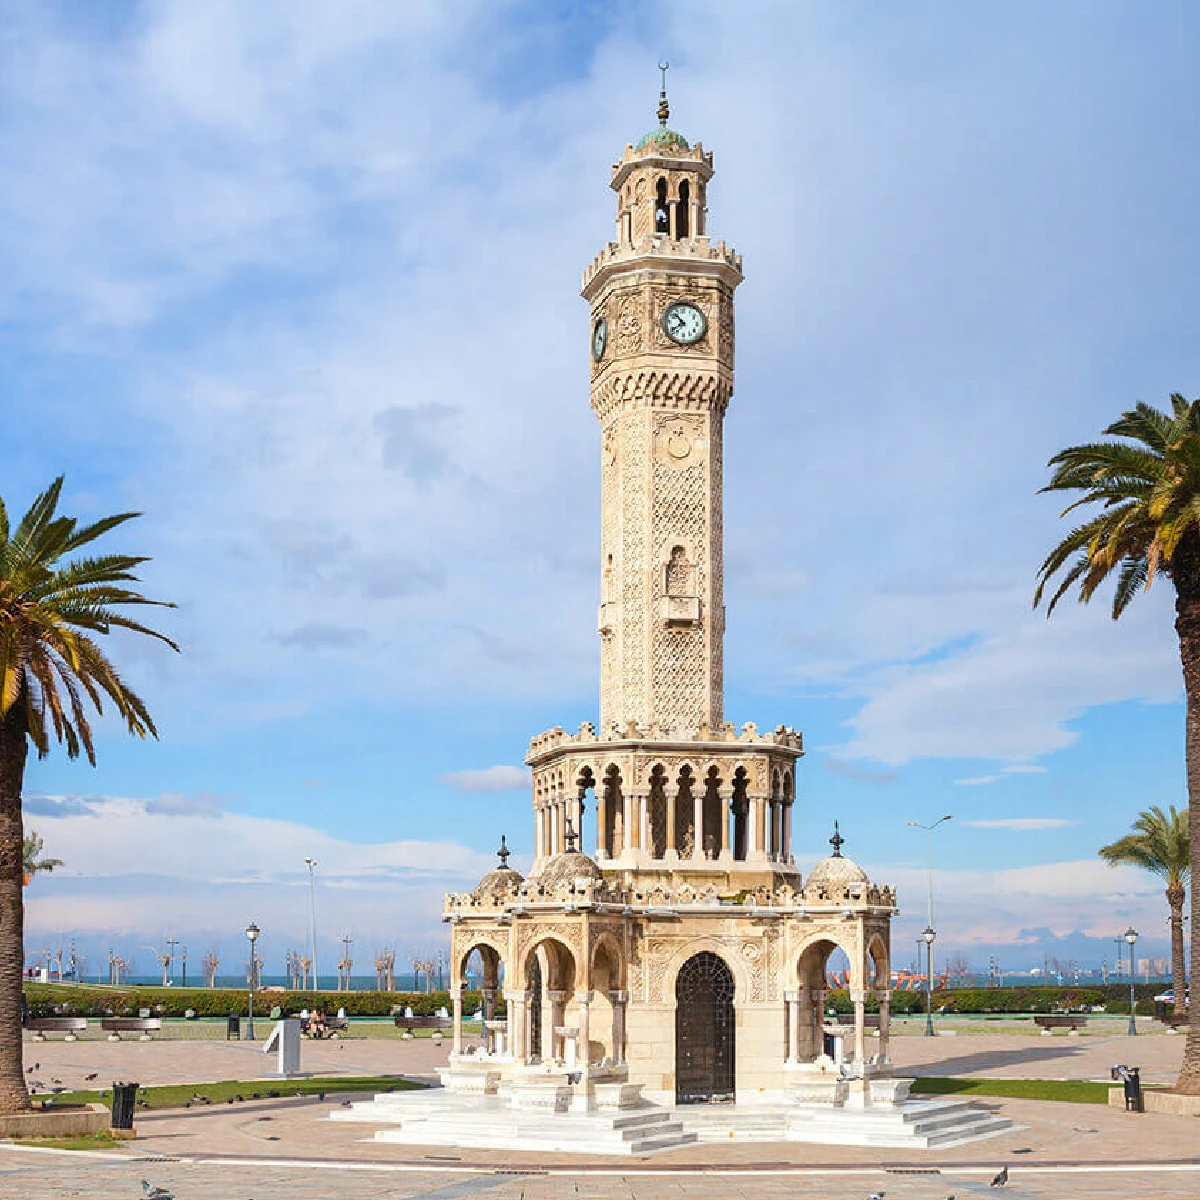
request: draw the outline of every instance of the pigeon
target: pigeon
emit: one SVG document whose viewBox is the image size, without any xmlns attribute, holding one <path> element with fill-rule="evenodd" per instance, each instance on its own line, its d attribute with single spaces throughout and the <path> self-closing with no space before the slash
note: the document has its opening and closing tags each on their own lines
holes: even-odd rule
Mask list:
<svg viewBox="0 0 1200 1200">
<path fill-rule="evenodd" d="M 1004 1166 L 995 1176 L 992 1180 L 989 1186 L 994 1188 L 1003 1187 L 1008 1183 L 1009 1175 L 1007 1166 Z"/>
<path fill-rule="evenodd" d="M 193 1095 L 191 1102 L 196 1103 L 211 1104 L 210 1098 L 201 1094 L 197 1093 Z"/>
<path fill-rule="evenodd" d="M 156 1186 L 152 1186 L 147 1180 L 143 1179 L 142 1182 L 144 1200 L 174 1200 L 174 1194 L 166 1189 Z"/>
<path fill-rule="evenodd" d="M 90 1081 L 94 1080 L 98 1077 L 98 1073 L 93 1072 L 85 1076 L 85 1081 Z"/>
<path fill-rule="evenodd" d="M 31 1066 L 26 1068 L 26 1073 L 28 1074 L 32 1074 L 35 1067 Z"/>
<path fill-rule="evenodd" d="M 871 1194 L 868 1198 L 868 1200 L 883 1200 L 886 1194 L 884 1191 L 878 1191 Z"/>
<path fill-rule="evenodd" d="M 62 1084 L 62 1079 L 57 1077 L 52 1076 L 51 1079 L 52 1084 Z"/>
</svg>

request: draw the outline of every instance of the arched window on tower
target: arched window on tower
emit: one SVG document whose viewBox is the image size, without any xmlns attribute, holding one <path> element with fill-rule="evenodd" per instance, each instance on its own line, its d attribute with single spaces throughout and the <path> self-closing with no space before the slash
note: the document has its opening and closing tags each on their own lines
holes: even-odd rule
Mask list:
<svg viewBox="0 0 1200 1200">
<path fill-rule="evenodd" d="M 690 187 L 688 180 L 683 180 L 679 187 L 679 202 L 677 208 L 676 237 L 680 239 L 689 237 Z"/>
<path fill-rule="evenodd" d="M 669 233 L 669 216 L 667 202 L 667 183 L 665 178 L 660 178 L 657 184 L 655 208 L 655 233 Z"/>
</svg>

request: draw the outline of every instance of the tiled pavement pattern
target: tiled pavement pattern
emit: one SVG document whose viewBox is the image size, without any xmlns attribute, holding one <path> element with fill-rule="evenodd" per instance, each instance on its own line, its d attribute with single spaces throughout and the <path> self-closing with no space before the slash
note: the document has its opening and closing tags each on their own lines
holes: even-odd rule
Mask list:
<svg viewBox="0 0 1200 1200">
<path fill-rule="evenodd" d="M 901 1175 L 876 1169 L 852 1172 L 765 1174 L 692 1173 L 684 1176 L 627 1172 L 601 1175 L 578 1173 L 468 1175 L 448 1172 L 289 1168 L 267 1165 L 181 1163 L 154 1161 L 114 1162 L 45 1153 L 0 1151 L 0 1198 L 10 1200 L 53 1200 L 79 1196 L 91 1200 L 140 1200 L 143 1178 L 172 1192 L 177 1200 L 473 1200 L 668 1200 L 862 1200 L 881 1192 L 890 1200 L 939 1200 L 1005 1196 L 1010 1200 L 1194 1200 L 1200 1193 L 1200 1167 L 1191 1172 L 1052 1173 L 1012 1171 L 1009 1185 L 1002 1190 L 988 1187 L 989 1171 L 953 1169 L 934 1175 Z"/>
</svg>

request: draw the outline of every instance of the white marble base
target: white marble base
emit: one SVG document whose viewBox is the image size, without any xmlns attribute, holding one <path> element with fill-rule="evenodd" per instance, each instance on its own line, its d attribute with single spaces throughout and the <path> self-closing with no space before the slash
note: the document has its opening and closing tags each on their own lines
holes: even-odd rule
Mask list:
<svg viewBox="0 0 1200 1200">
<path fill-rule="evenodd" d="M 443 1088 L 447 1092 L 465 1097 L 490 1095 L 496 1092 L 501 1078 L 501 1072 L 498 1068 L 481 1065 L 454 1064 L 447 1068 L 439 1068 L 438 1072 Z"/>
<path fill-rule="evenodd" d="M 596 1110 L 602 1112 L 628 1109 L 638 1107 L 643 1103 L 641 1094 L 643 1085 L 625 1082 L 609 1082 L 605 1083 L 597 1083 L 592 1087 Z"/>
<path fill-rule="evenodd" d="M 551 1079 L 545 1081 L 524 1079 L 517 1079 L 512 1083 L 510 1104 L 513 1110 L 532 1112 L 555 1113 L 566 1112 L 571 1102 L 573 1090 L 570 1085 Z"/>
</svg>

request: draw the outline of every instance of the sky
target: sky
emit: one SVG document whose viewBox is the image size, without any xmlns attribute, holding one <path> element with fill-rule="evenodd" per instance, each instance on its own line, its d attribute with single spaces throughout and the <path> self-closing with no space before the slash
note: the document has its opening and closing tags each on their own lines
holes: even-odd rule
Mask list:
<svg viewBox="0 0 1200 1200">
<path fill-rule="evenodd" d="M 65 510 L 87 518 L 133 508 L 145 515 L 109 538 L 110 549 L 147 554 L 146 591 L 178 605 L 158 618 L 183 652 L 117 638 L 112 650 L 156 717 L 160 739 L 146 744 L 103 724 L 95 769 L 57 752 L 27 771 L 27 822 L 66 865 L 27 890 L 30 950 L 75 936 L 95 969 L 112 945 L 143 957 L 170 935 L 233 959 L 250 918 L 269 964 L 304 944 L 311 855 L 322 956 L 348 933 L 361 963 L 387 943 L 409 954 L 442 946 L 441 893 L 469 888 L 489 866 L 502 833 L 526 867 L 533 827 L 523 758 L 532 734 L 597 717 L 598 429 L 588 403 L 588 316 L 579 276 L 614 230 L 608 166 L 655 121 L 659 59 L 669 59 L 672 126 L 716 154 L 708 228 L 742 252 L 737 385 L 726 423 L 727 718 L 805 732 L 794 838 L 801 868 L 821 858 L 837 818 L 850 855 L 900 891 L 896 962 L 926 921 L 926 836 L 908 825 L 954 814 L 933 836 L 934 909 L 941 950 L 1017 971 L 1052 955 L 1098 963 L 1130 923 L 1150 953 L 1166 950 L 1166 913 L 1158 881 L 1096 858 L 1146 805 L 1184 805 L 1182 691 L 1168 590 L 1156 587 L 1114 624 L 1103 601 L 1045 616 L 1030 609 L 1037 566 L 1063 530 L 1056 498 L 1037 495 L 1055 450 L 1091 438 L 1132 403 L 1200 393 L 1193 281 L 1200 275 L 1194 70 L 1200 11 L 1186 2 L 971 5 L 487 0 L 258 0 L 0 0 L 0 495 L 17 511 L 62 472 Z"/>
</svg>

